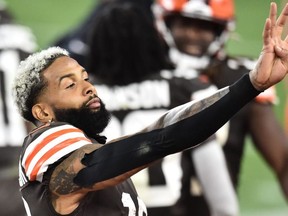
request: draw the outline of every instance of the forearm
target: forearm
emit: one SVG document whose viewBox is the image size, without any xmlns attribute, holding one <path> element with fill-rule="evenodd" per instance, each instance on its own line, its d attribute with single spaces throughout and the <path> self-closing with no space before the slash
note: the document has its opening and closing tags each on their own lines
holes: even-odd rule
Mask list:
<svg viewBox="0 0 288 216">
<path fill-rule="evenodd" d="M 229 88 L 223 89 L 211 96 L 188 106 L 184 106 L 179 110 L 176 117 L 172 115 L 174 112 L 169 112 L 161 118 L 152 126 L 145 131 L 104 146 L 96 151 L 86 155 L 82 161 L 86 168 L 80 171 L 76 178 L 74 179 L 76 183 L 82 186 L 86 186 L 115 177 L 168 155 L 177 152 L 190 148 L 202 142 L 214 133 L 239 110 L 260 92 L 256 91 L 251 84 L 248 75 Z M 114 167 L 114 169 L 107 170 L 106 167 Z"/>
</svg>

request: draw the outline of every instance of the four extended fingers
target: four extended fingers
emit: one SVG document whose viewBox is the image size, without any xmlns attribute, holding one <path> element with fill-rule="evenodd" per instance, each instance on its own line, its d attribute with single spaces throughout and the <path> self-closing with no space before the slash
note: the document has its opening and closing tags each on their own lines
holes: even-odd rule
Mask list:
<svg viewBox="0 0 288 216">
<path fill-rule="evenodd" d="M 267 19 L 266 21 L 264 30 L 263 34 L 265 37 L 265 38 L 269 36 L 266 34 L 270 34 L 271 38 L 280 37 L 280 39 L 284 28 L 285 23 L 287 22 L 288 16 L 288 3 L 286 4 L 278 18 L 277 17 L 277 4 L 274 2 L 273 1 L 270 5 L 269 19 L 271 24 L 269 24 L 269 21 L 267 26 Z M 270 33 L 269 31 L 270 29 Z"/>
<path fill-rule="evenodd" d="M 273 45 L 279 46 L 281 43 L 283 46 L 281 38 L 283 32 L 284 26 L 288 19 L 288 3 L 286 4 L 278 18 L 277 17 L 277 4 L 273 1 L 270 5 L 270 7 L 269 18 L 267 18 L 265 24 L 263 32 L 263 40 L 264 46 L 266 45 L 268 49 L 269 45 L 271 45 L 271 38 L 276 44 Z M 276 53 L 278 56 L 282 56 L 284 54 L 282 53 L 286 51 L 287 50 L 282 47 L 278 47 Z M 288 41 L 287 35 L 284 41 L 284 42 Z M 281 52 L 278 51 L 282 50 L 281 51 Z"/>
</svg>

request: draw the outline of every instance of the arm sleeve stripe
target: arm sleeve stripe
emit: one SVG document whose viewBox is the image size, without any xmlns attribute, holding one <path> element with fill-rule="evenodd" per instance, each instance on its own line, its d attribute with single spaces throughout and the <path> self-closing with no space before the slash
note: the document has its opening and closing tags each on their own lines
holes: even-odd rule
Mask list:
<svg viewBox="0 0 288 216">
<path fill-rule="evenodd" d="M 32 159 L 29 165 L 26 166 L 25 169 L 27 172 L 31 172 L 31 170 L 36 164 L 39 159 L 45 154 L 53 148 L 63 142 L 70 139 L 81 137 L 83 137 L 81 133 L 73 132 L 72 133 L 68 133 L 56 138 L 46 145 L 41 149 L 35 155 Z M 66 154 L 62 155 L 63 156 Z"/>
<path fill-rule="evenodd" d="M 31 177 L 29 178 L 31 181 L 36 180 L 36 177 L 39 172 L 40 168 L 46 164 L 44 163 L 56 153 L 65 148 L 68 147 L 74 143 L 78 142 L 82 140 L 88 141 L 86 139 L 80 138 L 74 138 L 72 139 L 67 140 L 64 142 L 60 143 L 56 146 L 50 150 L 45 153 L 36 163 L 35 166 L 31 167 L 33 168 L 29 173 L 31 173 L 29 176 Z M 70 153 L 70 151 L 66 153 Z M 88 144 L 87 142 L 86 144 Z M 27 173 L 28 175 L 28 171 Z M 78 146 L 79 148 L 79 145 Z"/>
<path fill-rule="evenodd" d="M 75 145 L 79 148 L 84 145 L 91 144 L 91 140 L 87 138 L 82 131 L 74 127 L 69 125 L 65 125 L 65 127 L 61 126 L 54 128 L 49 129 L 32 142 L 31 143 L 26 150 L 22 162 L 22 166 L 24 167 L 27 177 L 31 180 L 42 179 L 43 172 L 45 172 L 50 164 L 54 163 L 57 160 L 78 148 L 76 148 Z"/>
<path fill-rule="evenodd" d="M 25 153 L 26 154 L 27 152 L 28 156 L 22 160 L 25 161 L 25 165 L 23 165 L 27 168 L 31 162 L 31 161 L 35 156 L 37 154 L 48 144 L 52 143 L 52 141 L 56 139 L 56 138 L 61 136 L 62 135 L 74 132 L 79 132 L 79 130 L 75 129 L 64 129 L 51 134 L 51 135 L 45 137 L 42 141 L 38 142 L 38 140 L 31 143 L 32 144 L 36 144 L 33 149 L 29 149 L 28 151 L 28 147 Z"/>
<path fill-rule="evenodd" d="M 39 144 L 40 143 L 47 137 L 48 137 L 53 134 L 59 131 L 67 129 L 78 129 L 74 127 L 71 125 L 67 125 L 67 124 L 65 125 L 58 126 L 51 128 L 50 128 L 42 133 L 42 134 L 30 143 L 28 147 L 27 147 L 23 156 L 22 165 L 23 166 L 25 166 L 24 161 L 26 161 L 29 156 Z M 79 132 L 81 132 L 80 129 Z"/>
<path fill-rule="evenodd" d="M 67 153 L 73 152 L 81 147 L 92 143 L 88 143 L 85 141 L 80 141 L 75 143 L 74 143 L 60 150 L 50 157 L 50 158 L 46 160 L 40 168 L 37 174 L 36 179 L 36 180 L 40 182 L 42 181 L 42 177 L 44 173 L 45 173 L 49 166 L 50 165 L 54 163 L 59 160 L 59 159 L 63 157 L 63 155 L 67 155 Z"/>
<path fill-rule="evenodd" d="M 56 132 L 46 137 L 40 142 L 38 143 L 37 141 L 37 144 L 34 149 L 30 152 L 26 160 L 25 161 L 25 168 L 27 168 L 36 154 L 38 154 L 41 149 L 43 149 L 46 145 L 50 143 L 58 137 L 60 137 L 62 135 L 74 132 L 78 132 L 80 130 L 74 129 L 65 129 Z"/>
</svg>

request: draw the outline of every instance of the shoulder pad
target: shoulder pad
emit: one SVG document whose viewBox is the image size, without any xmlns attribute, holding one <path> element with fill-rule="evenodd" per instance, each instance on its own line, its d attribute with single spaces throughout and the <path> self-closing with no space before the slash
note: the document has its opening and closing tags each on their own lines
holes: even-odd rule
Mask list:
<svg viewBox="0 0 288 216">
<path fill-rule="evenodd" d="M 28 144 L 24 152 L 21 160 L 21 164 L 25 171 L 26 175 L 31 182 L 36 180 L 42 182 L 43 174 L 47 171 L 48 167 L 63 157 L 78 149 L 83 146 L 88 144 L 92 144 L 91 140 L 87 138 L 83 132 L 79 129 L 71 125 L 65 124 L 60 125 L 56 123 L 47 124 L 30 134 L 30 136 L 35 136 L 31 139 L 27 140 Z"/>
<path fill-rule="evenodd" d="M 23 26 L 15 24 L 6 24 L 0 26 L 1 41 L 0 42 L 0 49 L 19 49 L 24 51 L 25 52 L 30 53 L 34 52 L 37 48 L 36 39 L 30 28 Z"/>
<path fill-rule="evenodd" d="M 239 67 L 243 67 L 248 70 L 252 70 L 255 66 L 257 62 L 257 60 L 245 57 L 239 57 L 235 58 L 229 58 L 227 61 L 227 65 L 232 69 L 236 69 L 234 70 L 241 68 Z"/>
</svg>

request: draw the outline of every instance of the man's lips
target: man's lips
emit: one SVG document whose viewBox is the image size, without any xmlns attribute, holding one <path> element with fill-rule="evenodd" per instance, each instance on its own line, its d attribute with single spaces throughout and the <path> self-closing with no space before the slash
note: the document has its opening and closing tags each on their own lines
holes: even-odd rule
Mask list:
<svg viewBox="0 0 288 216">
<path fill-rule="evenodd" d="M 93 109 L 99 109 L 101 105 L 100 102 L 99 98 L 94 98 L 90 100 L 86 105 L 88 108 Z"/>
</svg>

